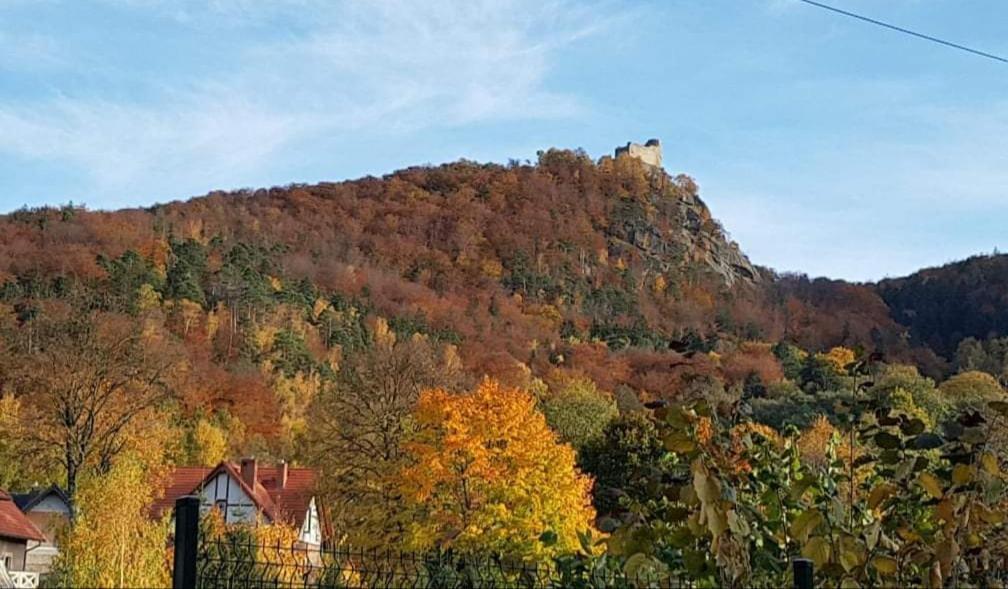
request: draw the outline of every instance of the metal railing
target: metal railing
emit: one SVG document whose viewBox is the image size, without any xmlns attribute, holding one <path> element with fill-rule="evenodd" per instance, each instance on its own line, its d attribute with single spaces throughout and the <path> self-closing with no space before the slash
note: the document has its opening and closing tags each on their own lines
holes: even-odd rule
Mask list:
<svg viewBox="0 0 1008 589">
<path fill-rule="evenodd" d="M 174 566 L 173 586 L 177 589 L 207 588 L 294 589 L 556 589 L 568 587 L 630 589 L 688 589 L 699 585 L 684 571 L 638 569 L 631 575 L 618 566 L 566 569 L 555 563 L 536 563 L 484 555 L 456 554 L 443 552 L 417 553 L 388 550 L 357 550 L 339 547 L 325 548 L 299 543 L 292 545 L 259 543 L 252 534 L 225 535 L 218 538 L 199 538 L 199 499 L 187 496 L 176 502 Z M 796 561 L 793 576 L 760 585 L 776 589 L 792 586 L 802 589 L 812 589 L 811 561 Z"/>
<path fill-rule="evenodd" d="M 301 545 L 264 545 L 246 537 L 203 540 L 197 552 L 196 587 L 213 588 L 248 587 L 258 589 L 324 588 L 329 589 L 403 589 L 407 588 L 440 589 L 552 589 L 569 586 L 656 589 L 688 589 L 696 585 L 685 575 L 644 571 L 629 575 L 618 569 L 603 569 L 579 572 L 573 575 L 546 564 L 525 562 L 482 555 L 460 555 L 443 552 L 417 553 L 386 550 L 323 549 Z"/>
</svg>

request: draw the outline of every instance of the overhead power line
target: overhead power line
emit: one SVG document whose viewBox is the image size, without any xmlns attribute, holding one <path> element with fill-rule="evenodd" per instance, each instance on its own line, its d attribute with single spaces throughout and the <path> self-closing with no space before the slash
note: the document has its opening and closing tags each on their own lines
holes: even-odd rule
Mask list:
<svg viewBox="0 0 1008 589">
<path fill-rule="evenodd" d="M 798 0 L 801 2 L 836 13 L 909 35 L 946 46 L 990 59 L 1005 63 L 1008 63 L 1008 59 L 1003 57 L 978 50 L 955 43 L 917 32 L 887 23 L 812 0 Z"/>
</svg>

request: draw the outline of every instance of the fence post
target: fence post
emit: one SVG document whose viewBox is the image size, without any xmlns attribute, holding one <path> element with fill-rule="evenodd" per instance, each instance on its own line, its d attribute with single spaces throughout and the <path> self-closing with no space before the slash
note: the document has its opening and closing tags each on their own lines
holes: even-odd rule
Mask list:
<svg viewBox="0 0 1008 589">
<path fill-rule="evenodd" d="M 810 559 L 799 558 L 792 561 L 793 567 L 794 585 L 795 589 L 813 589 L 814 584 L 813 579 L 813 563 Z"/>
<path fill-rule="evenodd" d="M 173 572 L 173 589 L 196 589 L 196 563 L 198 544 L 200 498 L 196 496 L 185 496 L 177 499 L 175 505 L 174 563 Z"/>
</svg>

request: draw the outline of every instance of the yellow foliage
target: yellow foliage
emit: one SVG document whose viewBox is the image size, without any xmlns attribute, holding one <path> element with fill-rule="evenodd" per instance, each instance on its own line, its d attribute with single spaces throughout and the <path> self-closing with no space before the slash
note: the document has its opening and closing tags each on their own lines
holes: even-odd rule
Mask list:
<svg viewBox="0 0 1008 589">
<path fill-rule="evenodd" d="M 178 308 L 183 321 L 183 334 L 187 335 L 192 328 L 200 318 L 202 316 L 203 310 L 201 305 L 187 299 L 183 299 L 177 302 Z"/>
<path fill-rule="evenodd" d="M 287 377 L 281 374 L 276 377 L 274 389 L 281 412 L 281 417 L 285 439 L 292 440 L 306 431 L 306 419 L 308 408 L 317 396 L 321 387 L 321 378 L 317 373 L 307 374 L 299 372 L 292 377 Z"/>
<path fill-rule="evenodd" d="M 207 314 L 206 329 L 206 336 L 210 341 L 215 337 L 220 326 L 221 313 L 225 312 L 223 309 L 219 311 L 212 311 Z"/>
<path fill-rule="evenodd" d="M 845 374 L 847 366 L 855 361 L 856 355 L 854 351 L 845 347 L 839 346 L 831 349 L 823 356 L 834 368 L 838 373 Z"/>
<path fill-rule="evenodd" d="M 272 326 L 264 325 L 254 329 L 252 333 L 252 339 L 257 351 L 261 353 L 270 350 L 273 346 L 278 329 Z"/>
<path fill-rule="evenodd" d="M 51 451 L 40 451 L 32 446 L 26 435 L 30 433 L 25 420 L 24 408 L 20 399 L 11 394 L 0 391 L 0 445 L 0 489 L 8 489 L 28 483 L 43 484 L 49 482 L 62 481 L 58 459 Z"/>
<path fill-rule="evenodd" d="M 485 275 L 496 280 L 502 276 L 503 272 L 503 267 L 500 261 L 496 259 L 484 259 L 481 264 L 481 272 Z"/>
<path fill-rule="evenodd" d="M 658 275 L 655 279 L 653 283 L 653 291 L 660 294 L 665 292 L 668 286 L 666 279 L 662 275 Z"/>
<path fill-rule="evenodd" d="M 487 378 L 470 394 L 456 396 L 443 390 L 428 390 L 420 396 L 415 412 L 419 433 L 407 447 L 412 463 L 403 470 L 401 484 L 405 501 L 417 512 L 408 534 L 408 547 L 421 550 L 435 546 L 448 547 L 463 553 L 489 552 L 536 559 L 578 549 L 577 533 L 589 529 L 595 514 L 590 501 L 591 480 L 576 469 L 574 452 L 570 446 L 560 444 L 535 406 L 535 398 L 521 390 L 506 388 Z M 547 529 L 557 533 L 558 542 L 549 548 L 537 540 Z"/>
<path fill-rule="evenodd" d="M 799 437 L 797 444 L 802 461 L 811 466 L 826 468 L 833 459 L 839 463 L 844 472 L 849 472 L 854 462 L 863 452 L 856 444 L 852 445 L 849 434 L 842 433 L 834 427 L 825 416 L 820 415 L 814 421 Z M 858 490 L 861 482 L 865 480 L 870 473 L 870 466 L 855 467 L 854 477 L 858 483 L 854 488 L 854 501 L 860 500 Z M 849 502 L 851 498 L 851 487 L 849 481 L 845 481 L 838 486 L 838 494 L 845 502 Z M 835 447 L 832 459 L 830 453 L 831 446 Z"/>
<path fill-rule="evenodd" d="M 309 552 L 296 548 L 299 541 L 299 533 L 294 527 L 286 523 L 279 522 L 267 525 L 260 524 L 255 527 L 253 532 L 258 552 L 258 562 L 271 562 L 271 574 L 275 574 L 280 579 L 300 579 L 309 564 Z"/>
<path fill-rule="evenodd" d="M 218 464 L 228 456 L 228 441 L 226 433 L 219 427 L 204 419 L 199 419 L 193 431 L 193 451 L 192 458 L 194 465 L 213 466 Z"/>
<path fill-rule="evenodd" d="M 54 565 L 57 577 L 62 579 L 66 587 L 162 587 L 170 585 L 167 554 L 168 519 L 158 522 L 150 520 L 147 510 L 154 495 L 149 473 L 138 456 L 121 457 L 106 475 L 85 478 L 76 495 L 77 519 L 75 526 L 63 532 L 60 545 L 60 553 Z"/>
<path fill-rule="evenodd" d="M 153 286 L 147 283 L 143 283 L 138 290 L 138 307 L 141 312 L 148 311 L 159 308 L 161 303 L 161 295 L 155 290 Z"/>
<path fill-rule="evenodd" d="M 328 310 L 332 308 L 330 303 L 326 299 L 319 297 L 321 298 L 317 298 L 313 305 L 312 314 L 313 319 L 318 320 L 321 315 Z"/>
<path fill-rule="evenodd" d="M 988 401 L 1003 400 L 1005 396 L 1005 391 L 994 377 L 989 374 L 978 371 L 965 371 L 957 374 L 949 378 L 939 386 L 939 390 L 949 401 L 974 404 L 979 407 L 984 407 Z"/>
<path fill-rule="evenodd" d="M 764 424 L 755 422 L 744 422 L 734 426 L 731 430 L 731 436 L 733 444 L 741 450 L 740 446 L 742 438 L 749 434 L 753 439 L 754 443 L 763 443 L 763 439 L 778 448 L 784 447 L 784 438 L 773 428 Z"/>
<path fill-rule="evenodd" d="M 525 306 L 523 310 L 526 315 L 538 317 L 544 319 L 548 322 L 547 326 L 550 328 L 558 327 L 563 321 L 563 316 L 556 306 L 548 304 L 530 304 Z"/>
<path fill-rule="evenodd" d="M 443 373 L 450 374 L 456 373 L 461 374 L 463 370 L 463 366 L 462 359 L 458 352 L 458 349 L 455 345 L 449 344 L 443 347 L 441 358 L 441 364 L 443 368 Z"/>
<path fill-rule="evenodd" d="M 386 319 L 382 317 L 375 317 L 370 323 L 369 327 L 372 334 L 373 340 L 377 347 L 390 348 L 395 345 L 396 340 L 396 336 L 395 332 L 391 330 Z"/>
<path fill-rule="evenodd" d="M 802 460 L 808 464 L 823 467 L 828 463 L 828 449 L 836 429 L 824 415 L 819 415 L 807 429 L 800 434 L 798 441 L 798 448 Z"/>
<path fill-rule="evenodd" d="M 209 550 L 218 552 L 212 557 L 223 561 L 249 558 L 245 551 L 247 547 L 254 547 L 255 554 L 252 560 L 261 563 L 269 563 L 270 577 L 280 580 L 302 580 L 305 571 L 312 565 L 311 552 L 304 549 L 299 545 L 299 533 L 294 527 L 283 521 L 271 523 L 264 522 L 227 524 L 218 510 L 214 508 L 202 518 L 200 532 L 204 540 L 210 540 Z M 233 549 L 238 554 L 229 554 Z"/>
<path fill-rule="evenodd" d="M 4 431 L 4 435 L 0 437 L 0 444 L 5 443 L 8 439 L 20 437 L 24 427 L 21 417 L 22 408 L 20 400 L 12 394 L 0 392 L 0 431 Z"/>
</svg>

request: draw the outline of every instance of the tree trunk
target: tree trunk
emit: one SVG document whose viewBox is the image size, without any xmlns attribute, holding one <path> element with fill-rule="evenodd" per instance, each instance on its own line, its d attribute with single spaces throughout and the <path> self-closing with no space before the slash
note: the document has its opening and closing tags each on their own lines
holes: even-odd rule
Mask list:
<svg viewBox="0 0 1008 589">
<path fill-rule="evenodd" d="M 73 460 L 68 450 L 67 455 L 67 472 L 66 491 L 68 499 L 68 515 L 69 523 L 71 527 L 75 524 L 77 514 L 76 505 L 76 496 L 78 472 L 78 467 Z"/>
</svg>

